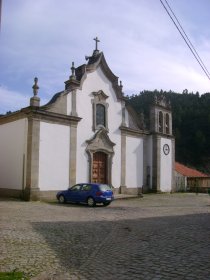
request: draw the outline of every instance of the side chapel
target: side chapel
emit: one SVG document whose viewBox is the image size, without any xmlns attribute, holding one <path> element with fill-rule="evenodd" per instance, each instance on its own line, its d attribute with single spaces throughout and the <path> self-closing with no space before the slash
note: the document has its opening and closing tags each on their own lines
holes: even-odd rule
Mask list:
<svg viewBox="0 0 210 280">
<path fill-rule="evenodd" d="M 118 83 L 118 77 L 113 74 L 106 61 L 103 53 L 98 50 L 99 38 L 95 37 L 95 49 L 92 55 L 86 58 L 88 62 L 76 68 L 72 62 L 71 75 L 65 83 L 65 89 L 54 95 L 47 105 L 40 106 L 40 99 L 38 95 L 38 78 L 34 79 L 33 91 L 34 95 L 30 100 L 30 106 L 0 117 L 0 196 L 22 197 L 28 200 L 36 200 L 50 198 L 54 198 L 57 191 L 65 189 L 77 183 L 86 182 L 95 182 L 106 183 L 114 187 L 114 193 L 131 194 L 137 194 L 141 191 L 170 192 L 174 190 L 174 156 L 175 142 L 172 132 L 172 117 L 170 105 L 164 98 L 156 98 L 151 106 L 150 113 L 150 127 L 145 127 L 143 118 L 138 116 L 132 108 L 128 105 L 124 96 L 122 82 Z"/>
</svg>

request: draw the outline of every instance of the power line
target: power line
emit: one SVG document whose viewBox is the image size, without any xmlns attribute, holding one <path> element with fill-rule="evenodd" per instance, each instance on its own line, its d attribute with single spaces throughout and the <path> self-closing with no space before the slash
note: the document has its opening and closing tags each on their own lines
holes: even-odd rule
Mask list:
<svg viewBox="0 0 210 280">
<path fill-rule="evenodd" d="M 199 60 L 202 64 L 209 76 L 210 76 L 210 74 L 204 63 L 199 55 L 196 50 L 189 38 L 183 28 L 181 24 L 177 18 L 175 14 L 168 3 L 167 0 L 165 0 L 166 3 L 170 10 L 177 22 L 181 29 L 188 41 L 193 50 L 197 56 Z"/>
<path fill-rule="evenodd" d="M 0 0 L 0 31 L 1 29 L 1 20 L 2 6 L 2 0 Z"/>
<path fill-rule="evenodd" d="M 187 45 L 191 51 L 197 61 L 206 75 L 209 80 L 210 80 L 210 74 L 202 60 L 198 54 L 190 40 L 180 23 L 175 14 L 172 10 L 167 1 L 168 0 L 165 0 L 166 3 L 170 10 L 172 14 L 172 15 L 170 13 L 167 8 L 164 4 L 162 0 L 160 0 L 161 3 L 171 19 L 179 32 Z M 175 18 L 177 22 L 177 24 L 174 19 Z M 174 18 L 172 17 L 173 14 Z M 180 29 L 179 27 L 180 25 Z"/>
</svg>

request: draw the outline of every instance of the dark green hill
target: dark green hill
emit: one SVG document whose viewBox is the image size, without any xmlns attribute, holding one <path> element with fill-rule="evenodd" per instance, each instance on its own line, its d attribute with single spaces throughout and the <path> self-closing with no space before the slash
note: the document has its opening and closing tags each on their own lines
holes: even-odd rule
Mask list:
<svg viewBox="0 0 210 280">
<path fill-rule="evenodd" d="M 210 93 L 199 95 L 199 93 L 189 93 L 185 89 L 182 94 L 170 91 L 168 92 L 160 91 L 154 90 L 156 91 L 145 91 L 141 92 L 137 95 L 128 96 L 128 101 L 139 115 L 143 112 L 145 116 L 146 124 L 149 125 L 149 107 L 154 98 L 155 95 L 164 95 L 171 102 L 173 121 L 173 135 L 175 136 L 176 142 L 175 157 L 177 161 L 186 165 L 197 168 L 197 169 L 210 174 Z"/>
</svg>

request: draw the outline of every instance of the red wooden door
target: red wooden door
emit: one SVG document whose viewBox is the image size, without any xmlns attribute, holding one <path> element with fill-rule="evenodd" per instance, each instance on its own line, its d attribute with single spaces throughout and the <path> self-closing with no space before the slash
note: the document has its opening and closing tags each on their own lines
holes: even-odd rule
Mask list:
<svg viewBox="0 0 210 280">
<path fill-rule="evenodd" d="M 92 177 L 92 181 L 96 183 L 107 183 L 107 156 L 105 153 L 101 152 L 97 152 L 93 154 L 93 164 Z"/>
</svg>

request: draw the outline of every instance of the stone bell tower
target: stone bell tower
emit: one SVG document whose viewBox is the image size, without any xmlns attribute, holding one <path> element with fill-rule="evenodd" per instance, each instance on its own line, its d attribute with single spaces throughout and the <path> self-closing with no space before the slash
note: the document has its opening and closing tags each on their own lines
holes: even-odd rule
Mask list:
<svg viewBox="0 0 210 280">
<path fill-rule="evenodd" d="M 175 150 L 175 142 L 174 138 L 172 134 L 172 115 L 170 102 L 166 99 L 164 95 L 158 95 L 160 96 L 155 96 L 154 101 L 150 109 L 150 132 L 152 135 L 152 163 L 153 161 L 152 170 L 152 191 L 157 192 L 169 192 L 173 191 L 174 183 L 174 172 Z"/>
</svg>

